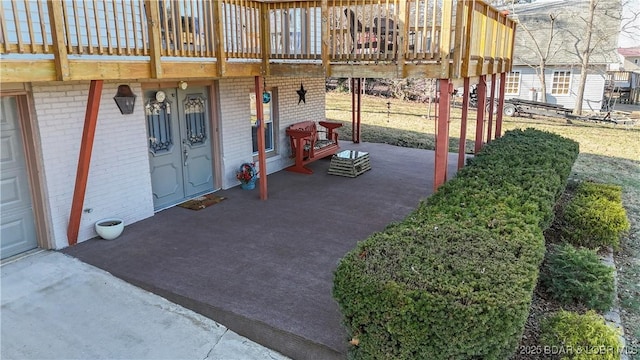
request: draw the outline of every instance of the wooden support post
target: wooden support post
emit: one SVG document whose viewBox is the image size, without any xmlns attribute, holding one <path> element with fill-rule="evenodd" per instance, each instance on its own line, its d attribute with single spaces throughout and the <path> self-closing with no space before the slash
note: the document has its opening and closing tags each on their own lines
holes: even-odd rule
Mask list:
<svg viewBox="0 0 640 360">
<path fill-rule="evenodd" d="M 453 1 L 442 1 L 442 18 L 441 22 L 442 26 L 440 33 L 439 49 L 440 61 L 440 74 L 441 78 L 451 78 L 450 68 L 451 36 L 452 18 L 452 7 Z"/>
<path fill-rule="evenodd" d="M 158 1 L 145 0 L 144 5 L 147 19 L 149 19 L 148 23 L 149 43 L 149 49 L 151 73 L 151 78 L 159 79 L 163 78 L 163 71 L 161 61 L 162 38 L 161 37 L 161 27 L 159 13 L 160 10 Z"/>
<path fill-rule="evenodd" d="M 256 106 L 257 119 L 258 123 L 257 136 L 259 173 L 260 172 L 259 180 L 260 200 L 267 200 L 267 177 L 266 160 L 265 137 L 265 130 L 262 97 L 263 90 L 262 77 L 260 76 L 255 76 Z"/>
<path fill-rule="evenodd" d="M 53 44 L 54 61 L 57 80 L 65 81 L 70 79 L 70 72 L 67 49 L 65 43 L 65 35 L 63 10 L 63 6 L 66 6 L 64 2 L 48 0 L 47 5 L 49 14 L 49 18 L 51 26 L 51 33 Z"/>
<path fill-rule="evenodd" d="M 86 190 L 89 172 L 93 144 L 103 85 L 103 80 L 92 80 L 90 85 L 86 110 L 84 126 L 79 155 L 74 192 L 67 232 L 68 244 L 73 245 L 77 244 L 80 223 Z"/>
<path fill-rule="evenodd" d="M 217 1 L 213 3 L 213 7 L 214 17 L 213 22 L 216 35 L 214 39 L 215 43 L 215 53 L 218 69 L 218 74 L 221 78 L 226 72 L 226 55 L 224 45 L 224 38 L 223 34 L 225 34 L 224 30 L 223 17 L 223 1 Z M 256 94 L 256 100 L 259 96 L 259 94 Z"/>
<path fill-rule="evenodd" d="M 500 75 L 499 98 L 498 99 L 498 111 L 496 121 L 495 139 L 500 138 L 502 134 L 502 128 L 503 114 L 505 98 L 506 78 L 506 72 L 502 72 Z"/>
<path fill-rule="evenodd" d="M 477 154 L 481 149 L 483 145 L 484 123 L 485 108 L 486 98 L 486 75 L 480 75 L 477 87 L 477 111 L 476 134 L 475 141 L 474 154 Z"/>
<path fill-rule="evenodd" d="M 464 31 L 454 31 L 455 38 L 453 40 L 454 45 L 453 48 L 453 59 L 450 78 L 459 78 L 461 73 L 462 59 L 462 48 L 467 45 L 463 43 L 463 39 Z M 465 7 L 465 3 L 461 1 L 457 3 L 456 16 L 456 20 L 455 29 L 464 29 L 464 21 L 466 17 L 464 13 Z"/>
<path fill-rule="evenodd" d="M 330 30 L 328 25 L 329 23 L 329 9 L 328 0 L 321 0 L 321 29 L 322 33 L 321 37 L 322 41 L 321 46 L 321 52 L 323 72 L 327 77 L 331 77 L 330 66 L 330 49 L 329 45 L 330 41 Z"/>
<path fill-rule="evenodd" d="M 491 86 L 489 104 L 488 120 L 487 135 L 487 143 L 490 143 L 492 139 L 493 115 L 494 116 L 495 93 L 496 83 L 496 75 L 492 73 L 491 78 Z"/>
<path fill-rule="evenodd" d="M 264 3 L 259 5 L 260 7 L 260 13 L 262 14 L 260 28 L 261 42 L 262 62 L 263 76 L 270 76 L 270 62 L 271 46 L 271 42 L 270 27 L 271 29 L 270 18 L 268 8 L 268 4 Z"/>
<path fill-rule="evenodd" d="M 459 146 L 458 161 L 458 169 L 462 168 L 465 163 L 466 136 L 468 115 L 469 99 L 469 77 L 465 77 L 463 81 L 464 81 L 463 89 L 464 89 L 463 95 L 461 115 L 461 125 Z"/>
<path fill-rule="evenodd" d="M 357 78 L 356 81 L 356 88 L 357 92 L 356 101 L 356 125 L 353 131 L 355 138 L 354 143 L 361 143 L 361 106 L 362 84 L 362 78 Z"/>
<path fill-rule="evenodd" d="M 434 182 L 434 191 L 438 189 L 438 187 L 446 182 L 447 174 L 449 140 L 450 102 L 450 97 L 452 90 L 452 85 L 449 79 L 439 79 L 439 87 L 440 91 L 438 105 L 437 132 L 436 136 L 435 159 Z"/>
<path fill-rule="evenodd" d="M 398 30 L 398 34 L 396 35 L 396 46 L 395 50 L 396 70 L 398 77 L 402 78 L 406 77 L 405 58 L 406 48 L 407 48 L 406 43 L 408 40 L 409 18 L 409 12 L 407 8 L 407 0 L 399 0 L 398 9 L 398 18 L 401 21 L 397 22 Z"/>
<path fill-rule="evenodd" d="M 357 113 L 356 98 L 356 79 L 354 78 L 350 78 L 351 101 L 352 133 L 352 142 L 356 143 L 357 142 L 356 131 Z"/>
<path fill-rule="evenodd" d="M 469 77 L 471 70 L 470 64 L 471 58 L 471 40 L 474 26 L 473 17 L 475 5 L 475 1 L 469 2 L 463 2 L 466 10 L 466 33 L 464 37 L 464 42 L 462 46 L 464 46 L 462 63 L 461 67 L 462 77 Z M 466 92 L 464 96 L 467 96 Z"/>
</svg>

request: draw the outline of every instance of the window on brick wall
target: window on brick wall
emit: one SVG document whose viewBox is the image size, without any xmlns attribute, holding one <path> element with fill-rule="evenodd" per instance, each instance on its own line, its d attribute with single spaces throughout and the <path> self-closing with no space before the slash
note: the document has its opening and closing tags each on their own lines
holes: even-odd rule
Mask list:
<svg viewBox="0 0 640 360">
<path fill-rule="evenodd" d="M 512 72 L 511 72 L 506 75 L 505 86 L 505 94 L 519 94 L 520 76 L 520 72 L 518 71 L 514 71 Z"/>
<path fill-rule="evenodd" d="M 276 128 L 276 123 L 277 113 L 275 109 L 275 105 L 277 100 L 276 91 L 274 90 L 269 90 L 268 92 L 271 97 L 271 101 L 267 103 L 263 103 L 263 116 L 265 128 L 265 149 L 267 153 L 275 153 L 275 149 L 276 149 L 274 129 Z M 251 92 L 249 97 L 251 112 L 251 121 L 253 154 L 258 155 L 258 139 L 257 135 L 258 129 L 256 105 L 256 96 L 255 92 Z"/>
<path fill-rule="evenodd" d="M 571 71 L 553 71 L 553 78 L 552 85 L 551 94 L 558 95 L 567 95 L 570 93 L 570 89 Z"/>
</svg>

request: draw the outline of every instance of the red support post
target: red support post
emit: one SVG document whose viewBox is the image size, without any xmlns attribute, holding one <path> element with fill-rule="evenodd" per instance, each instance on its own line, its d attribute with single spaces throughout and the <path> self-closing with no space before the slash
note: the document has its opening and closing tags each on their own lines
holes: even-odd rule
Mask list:
<svg viewBox="0 0 640 360">
<path fill-rule="evenodd" d="M 357 82 L 357 95 L 356 128 L 353 130 L 356 135 L 354 143 L 360 143 L 361 139 L 361 106 L 362 84 L 362 79 L 358 77 Z"/>
<path fill-rule="evenodd" d="M 488 118 L 487 137 L 487 143 L 490 143 L 492 139 L 493 115 L 494 106 L 495 98 L 496 78 L 496 74 L 492 74 L 491 77 L 491 87 L 490 94 Z"/>
<path fill-rule="evenodd" d="M 458 169 L 462 168 L 465 162 L 466 142 L 467 122 L 468 118 L 469 96 L 469 77 L 465 77 L 464 80 L 463 91 L 463 95 L 461 115 L 461 125 L 459 146 L 458 159 Z"/>
<path fill-rule="evenodd" d="M 474 152 L 476 154 L 480 151 L 483 145 L 484 123 L 485 108 L 486 98 L 486 76 L 481 74 L 477 87 L 477 113 L 476 132 Z"/>
<path fill-rule="evenodd" d="M 499 98 L 498 101 L 498 112 L 496 120 L 495 138 L 498 138 L 502 136 L 502 130 L 503 114 L 505 98 L 506 78 L 506 71 L 500 74 Z"/>
<path fill-rule="evenodd" d="M 262 76 L 255 76 L 256 105 L 256 109 L 258 125 L 257 133 L 258 157 L 258 162 L 260 174 L 259 179 L 259 194 L 261 200 L 267 200 L 268 196 L 267 189 L 267 177 L 266 160 L 265 137 L 265 130 L 262 99 L 263 87 Z"/>
<path fill-rule="evenodd" d="M 440 91 L 438 105 L 437 131 L 436 136 L 435 159 L 434 184 L 434 192 L 441 185 L 446 182 L 447 174 L 448 153 L 449 143 L 450 100 L 452 89 L 452 85 L 449 79 L 439 79 L 439 87 Z"/>
<path fill-rule="evenodd" d="M 356 124 L 356 109 L 355 78 L 350 78 L 351 101 L 351 105 L 352 125 L 352 142 L 356 143 L 356 136 L 355 132 Z"/>
<path fill-rule="evenodd" d="M 362 78 L 351 78 L 352 111 L 352 143 L 360 143 L 361 139 L 360 131 L 361 129 L 361 102 L 362 82 Z"/>
<path fill-rule="evenodd" d="M 103 85 L 103 80 L 92 80 L 90 84 L 83 131 L 78 162 L 75 185 L 67 233 L 68 243 L 71 246 L 77 244 L 80 223 L 88 178 L 92 151 Z"/>
</svg>

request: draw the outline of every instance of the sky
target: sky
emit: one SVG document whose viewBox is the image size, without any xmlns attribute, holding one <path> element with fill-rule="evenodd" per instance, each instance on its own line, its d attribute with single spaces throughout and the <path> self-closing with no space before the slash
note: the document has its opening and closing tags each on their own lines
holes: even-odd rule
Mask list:
<svg viewBox="0 0 640 360">
<path fill-rule="evenodd" d="M 623 20 L 626 16 L 628 17 L 634 14 L 639 14 L 634 20 L 633 25 L 635 28 L 632 34 L 625 32 L 620 32 L 618 47 L 622 48 L 633 47 L 640 47 L 640 1 L 638 0 L 628 0 L 623 2 L 626 8 L 623 11 Z M 631 38 L 632 35 L 635 38 Z"/>
</svg>

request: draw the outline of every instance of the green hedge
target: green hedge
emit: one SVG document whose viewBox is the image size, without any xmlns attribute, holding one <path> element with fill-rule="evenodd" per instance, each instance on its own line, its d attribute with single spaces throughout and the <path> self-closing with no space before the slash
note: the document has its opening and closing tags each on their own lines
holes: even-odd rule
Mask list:
<svg viewBox="0 0 640 360">
<path fill-rule="evenodd" d="M 561 360 L 616 360 L 621 358 L 622 343 L 620 339 L 621 332 L 605 323 L 604 318 L 591 310 L 583 315 L 567 311 L 562 311 L 553 314 L 542 321 L 540 339 L 543 346 L 551 352 L 560 355 Z"/>
<path fill-rule="evenodd" d="M 547 271 L 547 276 L 543 277 L 542 281 L 556 299 L 565 304 L 576 302 L 582 303 L 589 308 L 604 311 L 609 310 L 613 304 L 614 292 L 614 269 L 601 261 L 595 250 L 583 248 L 577 249 L 570 244 L 565 244 L 560 246 L 555 246 L 548 254 L 545 264 Z"/>
<path fill-rule="evenodd" d="M 588 182 L 582 182 L 578 186 L 573 197 L 565 207 L 563 215 L 562 237 L 574 244 L 591 248 L 597 248 L 603 246 L 611 246 L 616 250 L 619 246 L 620 239 L 623 233 L 629 230 L 630 226 L 621 198 L 621 186 L 602 184 Z"/>
<path fill-rule="evenodd" d="M 542 232 L 551 222 L 556 199 L 562 193 L 572 165 L 578 155 L 578 143 L 550 133 L 528 129 L 511 131 L 489 144 L 459 172 L 455 179 L 448 182 L 406 218 L 361 242 L 340 261 L 335 273 L 333 295 L 338 302 L 354 344 L 350 356 L 361 359 L 411 359 L 506 358 L 515 350 L 523 330 L 544 252 L 544 238 Z"/>
</svg>

